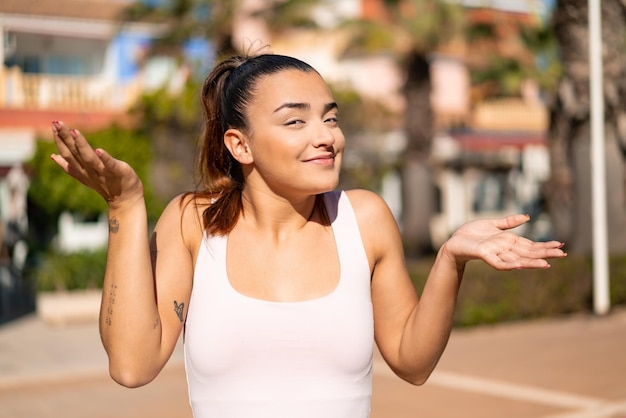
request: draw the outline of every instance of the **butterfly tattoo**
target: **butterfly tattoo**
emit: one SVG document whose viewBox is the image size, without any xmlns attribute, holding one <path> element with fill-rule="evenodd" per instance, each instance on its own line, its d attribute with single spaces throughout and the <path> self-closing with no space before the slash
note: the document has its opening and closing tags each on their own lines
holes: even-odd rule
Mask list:
<svg viewBox="0 0 626 418">
<path fill-rule="evenodd" d="M 180 321 L 183 322 L 183 313 L 184 305 L 186 304 L 182 303 L 178 304 L 177 301 L 174 300 L 174 309 Z"/>
</svg>

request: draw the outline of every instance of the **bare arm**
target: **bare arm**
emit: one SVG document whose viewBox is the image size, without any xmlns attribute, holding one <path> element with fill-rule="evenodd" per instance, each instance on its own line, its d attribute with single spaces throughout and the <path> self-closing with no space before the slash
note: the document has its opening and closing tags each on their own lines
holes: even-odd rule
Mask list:
<svg viewBox="0 0 626 418">
<path fill-rule="evenodd" d="M 442 247 L 439 251 L 420 298 L 416 294 L 406 269 L 400 234 L 394 219 L 382 199 L 363 191 L 354 191 L 349 195 L 354 204 L 373 272 L 372 281 L 372 298 L 374 309 L 375 337 L 381 353 L 394 372 L 404 379 L 415 384 L 424 383 L 436 365 L 447 344 L 452 327 L 458 292 L 466 262 L 473 259 L 479 259 L 500 270 L 524 268 L 548 268 L 547 258 L 564 257 L 565 253 L 561 250 L 562 244 L 554 241 L 545 243 L 534 242 L 518 236 L 509 230 L 529 220 L 525 215 L 516 215 L 500 219 L 475 221 L 462 226 Z"/>
<path fill-rule="evenodd" d="M 181 331 L 184 317 L 184 308 L 188 305 L 191 283 L 192 260 L 187 246 L 183 240 L 181 230 L 181 210 L 178 204 L 170 204 L 158 222 L 152 241 L 148 239 L 147 217 L 141 182 L 132 168 L 125 163 L 115 159 L 102 150 L 94 150 L 79 132 L 69 129 L 61 123 L 53 123 L 53 134 L 60 154 L 51 157 L 67 173 L 82 183 L 98 192 L 107 201 L 109 210 L 109 242 L 100 316 L 100 330 L 103 343 L 108 355 L 111 375 L 119 384 L 132 387 L 143 385 L 154 379 L 170 357 Z"/>
</svg>

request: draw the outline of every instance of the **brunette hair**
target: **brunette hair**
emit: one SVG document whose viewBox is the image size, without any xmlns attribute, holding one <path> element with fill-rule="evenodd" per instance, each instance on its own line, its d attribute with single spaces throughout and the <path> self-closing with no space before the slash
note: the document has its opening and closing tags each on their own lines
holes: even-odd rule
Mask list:
<svg viewBox="0 0 626 418">
<path fill-rule="evenodd" d="M 219 63 L 206 78 L 202 87 L 201 98 L 205 114 L 205 125 L 201 140 L 198 172 L 200 176 L 200 184 L 193 196 L 207 198 L 211 202 L 203 213 L 202 220 L 205 231 L 212 235 L 225 235 L 233 229 L 243 208 L 241 195 L 245 181 L 240 164 L 232 156 L 224 144 L 224 133 L 232 127 L 249 133 L 249 123 L 246 110 L 254 98 L 256 84 L 262 78 L 285 70 L 316 71 L 312 66 L 296 58 L 274 54 L 262 54 L 254 56 L 241 55 L 233 56 Z M 322 203 L 319 195 L 316 202 L 316 209 Z"/>
</svg>

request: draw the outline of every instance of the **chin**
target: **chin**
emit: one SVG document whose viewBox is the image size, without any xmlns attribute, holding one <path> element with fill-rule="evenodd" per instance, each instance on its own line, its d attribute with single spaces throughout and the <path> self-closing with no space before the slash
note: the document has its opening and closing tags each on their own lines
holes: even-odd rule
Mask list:
<svg viewBox="0 0 626 418">
<path fill-rule="evenodd" d="M 328 183 L 320 187 L 319 192 L 315 193 L 316 194 L 320 194 L 333 191 L 338 187 L 338 183 L 339 183 L 338 179 L 336 180 Z"/>
</svg>

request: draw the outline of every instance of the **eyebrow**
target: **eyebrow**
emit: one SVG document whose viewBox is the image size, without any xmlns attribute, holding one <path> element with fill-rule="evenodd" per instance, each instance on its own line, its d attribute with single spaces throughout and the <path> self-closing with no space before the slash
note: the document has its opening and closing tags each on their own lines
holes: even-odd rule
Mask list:
<svg viewBox="0 0 626 418">
<path fill-rule="evenodd" d="M 275 113 L 285 108 L 290 109 L 298 109 L 307 110 L 311 108 L 310 104 L 306 103 L 288 102 L 281 105 L 272 112 Z M 338 106 L 336 102 L 329 102 L 324 107 L 324 113 L 334 109 L 338 109 Z"/>
</svg>

